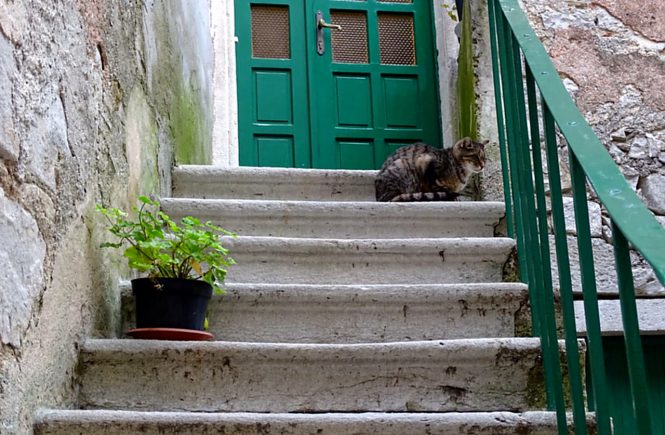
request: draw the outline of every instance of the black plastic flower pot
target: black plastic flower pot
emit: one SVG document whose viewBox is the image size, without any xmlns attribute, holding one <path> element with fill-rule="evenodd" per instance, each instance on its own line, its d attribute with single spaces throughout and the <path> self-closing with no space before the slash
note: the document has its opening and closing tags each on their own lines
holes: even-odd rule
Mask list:
<svg viewBox="0 0 665 435">
<path fill-rule="evenodd" d="M 203 331 L 207 307 L 212 294 L 212 287 L 205 281 L 174 278 L 141 278 L 131 280 L 135 303 L 136 328 L 170 328 L 187 329 Z"/>
</svg>

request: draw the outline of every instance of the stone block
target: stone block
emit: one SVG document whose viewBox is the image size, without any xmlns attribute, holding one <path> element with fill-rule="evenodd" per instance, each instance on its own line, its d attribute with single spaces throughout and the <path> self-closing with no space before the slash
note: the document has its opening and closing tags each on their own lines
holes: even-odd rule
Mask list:
<svg viewBox="0 0 665 435">
<path fill-rule="evenodd" d="M 618 288 L 613 246 L 602 239 L 591 238 L 595 273 L 595 281 L 598 293 L 607 296 L 618 296 Z M 633 267 L 634 282 L 636 294 L 640 296 L 646 296 L 661 295 L 665 293 L 665 289 L 658 281 L 650 268 L 635 252 L 631 251 L 631 263 Z M 576 236 L 568 236 L 567 243 L 570 261 L 573 293 L 582 294 L 582 289 L 578 246 Z M 553 283 L 555 290 L 559 290 L 559 281 L 554 241 L 554 237 L 550 235 L 550 251 L 552 262 L 552 271 Z"/>
<path fill-rule="evenodd" d="M 0 59 L 3 59 L 0 63 L 0 97 L 0 128 L 0 159 L 14 161 L 18 161 L 19 151 L 19 145 L 16 137 L 14 133 L 12 101 L 12 77 L 16 67 L 10 42 L 0 33 Z"/>
<path fill-rule="evenodd" d="M 587 201 L 587 205 L 589 217 L 589 224 L 592 237 L 602 237 L 602 221 L 601 208 L 598 203 L 591 201 Z M 576 227 L 575 218 L 574 202 L 572 197 L 563 197 L 564 212 L 564 216 L 567 234 L 573 235 L 577 235 L 577 231 Z"/>
<path fill-rule="evenodd" d="M 659 298 L 657 299 L 638 299 L 636 302 L 640 332 L 644 335 L 662 335 L 665 331 L 665 320 L 662 315 L 665 305 L 665 299 Z M 619 300 L 600 300 L 599 305 L 601 328 L 603 335 L 623 335 L 623 318 Z M 576 328 L 580 335 L 587 335 L 587 328 L 585 320 L 585 309 L 583 301 L 576 301 L 575 306 Z"/>
<path fill-rule="evenodd" d="M 29 132 L 24 147 L 28 169 L 41 181 L 52 189 L 56 190 L 56 163 L 60 153 L 70 153 L 67 132 L 67 122 L 62 101 L 55 95 L 47 112 L 36 121 L 35 125 Z"/>
<path fill-rule="evenodd" d="M 35 220 L 18 204 L 5 196 L 4 191 L 0 188 L 0 260 L 0 283 L 0 343 L 5 344 L 10 344 L 16 347 L 20 346 L 23 333 L 30 321 L 33 305 L 42 287 L 43 282 L 42 275 L 43 260 L 45 255 L 45 244 L 39 232 Z"/>
<path fill-rule="evenodd" d="M 28 21 L 28 12 L 22 0 L 16 0 L 8 3 L 4 2 L 0 3 L 0 34 L 4 35 L 17 45 L 23 39 L 23 33 L 30 28 Z"/>
<path fill-rule="evenodd" d="M 650 210 L 659 215 L 665 215 L 665 176 L 658 174 L 650 174 L 642 183 L 641 188 L 645 201 Z"/>
</svg>

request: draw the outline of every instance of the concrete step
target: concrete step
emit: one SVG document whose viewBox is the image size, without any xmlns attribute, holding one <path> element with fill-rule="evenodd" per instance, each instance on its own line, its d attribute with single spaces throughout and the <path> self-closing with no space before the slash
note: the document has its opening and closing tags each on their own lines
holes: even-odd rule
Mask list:
<svg viewBox="0 0 665 435">
<path fill-rule="evenodd" d="M 148 412 L 90 410 L 72 411 L 46 410 L 40 412 L 36 417 L 35 435 L 59 435 L 84 434 L 109 435 L 179 435 L 183 434 L 200 435 L 348 435 L 366 434 L 371 435 L 420 435 L 425 434 L 474 435 L 558 435 L 555 413 L 551 412 L 536 411 L 520 413 L 503 412 L 453 413 L 368 413 L 300 414 Z M 595 433 L 591 419 L 588 425 L 591 433 Z M 569 434 L 575 433 L 570 422 Z"/>
<path fill-rule="evenodd" d="M 80 407 L 85 408 L 159 411 L 252 412 L 350 412 L 379 411 L 383 412 L 510 411 L 535 410 L 544 404 L 539 340 L 532 338 L 505 338 L 363 344 L 280 344 L 225 342 L 183 342 L 128 340 L 89 340 L 82 345 L 80 364 Z"/>
<path fill-rule="evenodd" d="M 502 282 L 502 268 L 514 246 L 514 239 L 505 238 L 359 239 L 325 239 L 258 237 L 227 239 L 226 244 L 237 263 L 228 270 L 227 283 L 324 284 L 430 284 L 482 282 Z"/>
<path fill-rule="evenodd" d="M 162 209 L 177 220 L 190 214 L 204 221 L 211 221 L 243 236 L 312 237 L 330 238 L 379 238 L 432 237 L 493 237 L 494 228 L 504 214 L 504 204 L 499 202 L 454 202 L 408 203 L 289 201 L 175 199 L 162 199 Z"/>
<path fill-rule="evenodd" d="M 228 168 L 211 166 L 177 166 L 173 171 L 173 197 L 236 199 L 320 200 L 325 201 L 375 201 L 374 180 L 377 171 L 334 170 L 278 168 L 242 167 Z"/>
<path fill-rule="evenodd" d="M 362 343 L 494 337 L 511 337 L 528 326 L 528 289 L 522 283 L 493 283 L 489 284 L 396 285 L 350 285 L 346 286 L 324 285 L 256 284 L 228 284 L 226 295 L 214 296 L 208 307 L 209 330 L 217 340 L 229 341 L 291 343 Z M 123 299 L 126 324 L 123 330 L 131 329 L 133 316 L 133 298 L 128 292 Z"/>
<path fill-rule="evenodd" d="M 665 311 L 665 299 L 661 298 L 651 298 L 647 299 L 637 299 L 636 303 L 640 333 L 642 335 L 663 335 L 665 332 L 665 321 L 663 314 Z M 600 323 L 602 334 L 610 336 L 619 336 L 624 334 L 623 329 L 623 319 L 621 311 L 621 305 L 619 300 L 600 300 L 598 305 L 601 321 Z M 575 301 L 574 309 L 575 313 L 578 335 L 583 336 L 587 336 L 587 331 L 584 302 L 582 301 Z"/>
</svg>

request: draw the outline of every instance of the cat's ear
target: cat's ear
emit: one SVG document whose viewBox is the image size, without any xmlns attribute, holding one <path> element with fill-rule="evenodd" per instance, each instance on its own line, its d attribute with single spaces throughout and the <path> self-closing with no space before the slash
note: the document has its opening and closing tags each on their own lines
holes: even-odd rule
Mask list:
<svg viewBox="0 0 665 435">
<path fill-rule="evenodd" d="M 468 137 L 464 137 L 455 143 L 455 147 L 461 149 L 470 149 L 471 144 L 472 140 Z"/>
</svg>

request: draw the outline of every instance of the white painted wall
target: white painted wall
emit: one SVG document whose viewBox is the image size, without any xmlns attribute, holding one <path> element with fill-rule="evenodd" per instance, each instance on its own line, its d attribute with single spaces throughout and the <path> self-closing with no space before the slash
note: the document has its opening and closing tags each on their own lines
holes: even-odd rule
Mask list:
<svg viewBox="0 0 665 435">
<path fill-rule="evenodd" d="M 455 117 L 457 70 L 457 60 L 459 49 L 459 43 L 454 29 L 458 23 L 449 17 L 446 8 L 451 11 L 455 0 L 445 0 L 441 2 L 435 0 L 433 9 L 435 22 L 438 74 L 439 72 L 439 87 L 441 107 L 441 122 L 444 147 L 449 147 L 453 145 L 456 137 L 455 126 L 457 122 Z"/>
<path fill-rule="evenodd" d="M 229 167 L 239 166 L 238 149 L 238 117 L 236 75 L 234 9 L 233 0 L 211 2 L 211 30 L 213 37 L 214 63 L 213 90 L 213 100 L 215 120 L 213 130 L 212 161 L 214 165 Z"/>
</svg>

